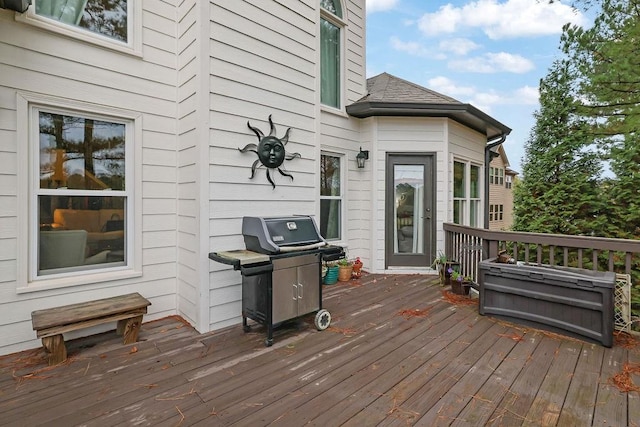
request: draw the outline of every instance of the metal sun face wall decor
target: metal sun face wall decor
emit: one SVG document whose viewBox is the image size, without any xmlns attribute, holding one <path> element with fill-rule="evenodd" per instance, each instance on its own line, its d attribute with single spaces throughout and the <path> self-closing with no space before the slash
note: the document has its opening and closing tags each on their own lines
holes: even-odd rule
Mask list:
<svg viewBox="0 0 640 427">
<path fill-rule="evenodd" d="M 267 179 L 274 189 L 276 186 L 271 176 L 270 171 L 277 170 L 281 175 L 289 177 L 293 180 L 293 176 L 283 168 L 281 166 L 285 160 L 291 160 L 295 158 L 301 158 L 300 153 L 295 153 L 287 154 L 284 146 L 288 143 L 289 135 L 291 128 L 288 128 L 285 134 L 281 139 L 275 136 L 276 131 L 275 126 L 272 121 L 272 117 L 270 114 L 268 118 L 270 126 L 270 134 L 266 136 L 261 130 L 251 126 L 249 120 L 246 125 L 257 135 L 259 143 L 257 145 L 253 143 L 247 145 L 243 148 L 237 148 L 240 152 L 244 153 L 249 151 L 257 154 L 258 159 L 254 161 L 251 168 L 252 170 L 250 179 L 254 179 L 256 169 L 263 165 L 266 167 L 266 173 Z"/>
</svg>

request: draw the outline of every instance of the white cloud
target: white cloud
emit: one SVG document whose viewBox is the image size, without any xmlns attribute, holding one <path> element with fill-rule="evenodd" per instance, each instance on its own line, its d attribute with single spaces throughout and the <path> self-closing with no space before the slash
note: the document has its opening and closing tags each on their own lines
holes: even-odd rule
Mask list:
<svg viewBox="0 0 640 427">
<path fill-rule="evenodd" d="M 449 62 L 448 67 L 459 72 L 493 73 L 506 72 L 519 74 L 527 72 L 535 68 L 533 62 L 519 55 L 510 54 L 505 52 L 487 53 L 481 56 L 466 59 L 454 60 Z"/>
<path fill-rule="evenodd" d="M 450 4 L 443 6 L 436 12 L 423 15 L 418 22 L 418 26 L 423 33 L 429 36 L 458 33 L 467 28 L 479 28 L 491 39 L 512 38 L 556 34 L 561 33 L 562 26 L 568 22 L 580 25 L 586 25 L 586 18 L 580 12 L 576 11 L 566 4 L 557 1 L 550 4 L 546 1 L 524 0 L 477 0 L 460 7 L 455 7 Z"/>
<path fill-rule="evenodd" d="M 398 3 L 399 0 L 366 0 L 366 12 L 371 13 L 393 9 Z"/>
<path fill-rule="evenodd" d="M 415 56 L 424 57 L 433 57 L 434 53 L 426 48 L 421 43 L 415 42 L 404 42 L 395 36 L 390 39 L 390 43 L 393 49 L 410 54 Z"/>
<path fill-rule="evenodd" d="M 427 85 L 428 88 L 457 99 L 458 96 L 472 97 L 476 93 L 476 89 L 472 86 L 460 86 L 455 84 L 452 80 L 447 77 L 442 76 L 438 76 L 428 80 Z"/>
<path fill-rule="evenodd" d="M 439 44 L 439 49 L 444 52 L 451 52 L 457 55 L 463 56 L 472 51 L 482 47 L 471 40 L 463 38 L 453 38 L 451 39 L 442 40 Z"/>
<path fill-rule="evenodd" d="M 524 86 L 510 92 L 506 92 L 502 93 L 492 89 L 486 88 L 478 88 L 472 85 L 461 85 L 447 77 L 443 76 L 438 76 L 428 80 L 426 86 L 428 88 L 454 98 L 461 102 L 470 104 L 489 115 L 495 106 L 506 105 L 538 105 L 538 88 L 529 86 Z"/>
<path fill-rule="evenodd" d="M 537 105 L 539 102 L 539 90 L 537 87 L 525 86 L 516 90 L 515 95 L 515 102 L 522 104 L 533 105 Z"/>
</svg>

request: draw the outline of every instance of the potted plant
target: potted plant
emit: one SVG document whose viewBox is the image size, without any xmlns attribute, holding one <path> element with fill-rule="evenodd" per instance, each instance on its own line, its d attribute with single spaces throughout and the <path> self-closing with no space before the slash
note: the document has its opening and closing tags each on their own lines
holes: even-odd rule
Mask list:
<svg viewBox="0 0 640 427">
<path fill-rule="evenodd" d="M 471 287 L 472 279 L 470 276 L 466 276 L 451 268 L 449 269 L 450 277 L 451 289 L 452 293 L 459 295 L 468 295 L 470 287 Z"/>
<path fill-rule="evenodd" d="M 350 280 L 351 278 L 353 267 L 353 263 L 346 258 L 338 259 L 338 281 L 344 282 Z"/>
<path fill-rule="evenodd" d="M 441 285 L 450 285 L 450 279 L 451 271 L 459 271 L 459 263 L 453 260 L 449 260 L 447 256 L 441 251 L 439 251 L 437 256 L 432 263 L 431 268 L 437 269 L 439 276 Z"/>
<path fill-rule="evenodd" d="M 325 262 L 324 268 L 326 268 L 326 272 L 324 275 L 324 284 L 331 285 L 335 284 L 338 280 L 338 267 L 337 263 L 333 261 L 328 261 L 330 262 Z"/>
</svg>

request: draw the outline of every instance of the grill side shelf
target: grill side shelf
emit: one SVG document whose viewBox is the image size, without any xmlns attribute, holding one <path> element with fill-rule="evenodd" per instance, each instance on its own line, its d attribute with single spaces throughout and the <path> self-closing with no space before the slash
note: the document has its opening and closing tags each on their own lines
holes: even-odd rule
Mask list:
<svg viewBox="0 0 640 427">
<path fill-rule="evenodd" d="M 213 252 L 210 252 L 208 256 L 211 260 L 224 264 L 233 266 L 234 270 L 239 270 L 240 268 L 240 259 L 236 258 L 231 258 L 226 256 L 222 256 L 217 253 Z"/>
</svg>

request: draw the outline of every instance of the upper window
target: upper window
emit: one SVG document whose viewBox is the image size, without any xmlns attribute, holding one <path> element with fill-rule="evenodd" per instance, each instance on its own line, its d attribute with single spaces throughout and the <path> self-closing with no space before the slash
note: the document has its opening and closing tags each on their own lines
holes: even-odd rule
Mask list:
<svg viewBox="0 0 640 427">
<path fill-rule="evenodd" d="M 133 123 L 128 121 L 42 107 L 34 107 L 30 110 L 33 129 L 37 137 L 34 141 L 33 171 L 32 218 L 34 242 L 32 249 L 33 271 L 36 277 L 79 272 L 99 268 L 122 266 L 127 264 L 131 225 L 128 221 L 131 201 L 130 162 L 129 156 Z"/>
<path fill-rule="evenodd" d="M 342 199 L 341 158 L 335 155 L 321 154 L 320 187 L 320 230 L 322 237 L 328 240 L 337 240 L 341 239 L 341 229 L 343 200 Z"/>
<path fill-rule="evenodd" d="M 16 19 L 50 31 L 115 50 L 137 55 L 142 55 L 142 8 L 141 1 L 123 0 L 32 0 L 32 4 L 26 14 L 17 15 Z"/>
<path fill-rule="evenodd" d="M 322 15 L 320 21 L 321 81 L 321 103 L 328 106 L 336 108 L 341 108 L 341 54 L 342 46 L 341 37 L 343 24 L 342 23 L 343 14 L 341 5 L 339 0 L 321 0 Z"/>
<path fill-rule="evenodd" d="M 453 222 L 457 224 L 468 225 L 474 227 L 479 226 L 481 213 L 480 183 L 480 167 L 466 162 L 454 161 L 454 167 Z"/>
</svg>

